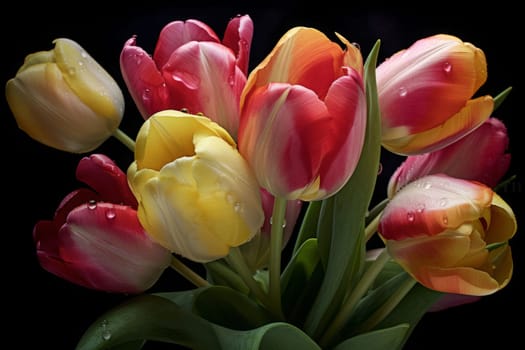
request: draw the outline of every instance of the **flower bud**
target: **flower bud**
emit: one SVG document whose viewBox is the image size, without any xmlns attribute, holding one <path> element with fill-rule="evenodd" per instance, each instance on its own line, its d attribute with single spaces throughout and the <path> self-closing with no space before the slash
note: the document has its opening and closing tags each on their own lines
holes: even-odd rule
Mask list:
<svg viewBox="0 0 525 350">
<path fill-rule="evenodd" d="M 95 149 L 111 136 L 118 127 L 122 119 L 124 111 L 124 98 L 121 90 L 114 80 L 79 44 L 69 39 L 60 38 L 53 41 L 56 46 L 52 50 L 38 52 L 28 55 L 15 77 L 9 80 L 6 85 L 6 98 L 19 127 L 33 139 L 48 146 L 64 151 L 75 153 L 84 153 Z"/>
</svg>

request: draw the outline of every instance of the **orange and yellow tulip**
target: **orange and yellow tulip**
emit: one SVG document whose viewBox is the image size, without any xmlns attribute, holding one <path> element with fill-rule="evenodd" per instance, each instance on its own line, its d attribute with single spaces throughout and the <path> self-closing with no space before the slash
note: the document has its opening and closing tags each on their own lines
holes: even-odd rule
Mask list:
<svg viewBox="0 0 525 350">
<path fill-rule="evenodd" d="M 378 231 L 384 241 L 391 257 L 396 261 L 421 284 L 431 289 L 448 293 L 481 296 L 491 294 L 506 286 L 510 281 L 513 270 L 513 263 L 509 241 L 518 229 L 514 213 L 507 203 L 489 187 L 478 182 L 455 178 L 441 174 L 426 176 L 410 183 L 398 191 L 387 205 L 380 219 Z"/>
<path fill-rule="evenodd" d="M 344 50 L 321 32 L 313 28 L 295 27 L 288 31 L 279 41 L 272 51 L 249 75 L 241 100 L 241 121 L 239 129 L 239 150 L 251 165 L 261 186 L 274 195 L 292 200 L 297 199 L 309 201 L 323 199 L 337 192 L 352 175 L 362 151 L 366 121 L 366 98 L 362 74 L 363 64 L 360 51 L 341 36 L 337 37 L 347 46 Z"/>
<path fill-rule="evenodd" d="M 382 145 L 391 152 L 404 155 L 420 154 L 439 149 L 459 139 L 481 125 L 492 113 L 494 106 L 493 98 L 489 95 L 472 98 L 487 79 L 487 64 L 484 52 L 472 44 L 450 35 L 440 34 L 418 40 L 407 49 L 399 51 L 380 64 L 376 70 L 378 97 L 382 122 Z"/>
</svg>

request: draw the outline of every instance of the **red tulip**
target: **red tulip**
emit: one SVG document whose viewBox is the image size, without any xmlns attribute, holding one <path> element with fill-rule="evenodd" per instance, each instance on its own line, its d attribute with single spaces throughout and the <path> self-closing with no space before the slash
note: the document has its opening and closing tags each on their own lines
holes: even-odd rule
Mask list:
<svg viewBox="0 0 525 350">
<path fill-rule="evenodd" d="M 475 131 L 452 144 L 446 147 L 436 151 L 419 155 L 410 156 L 399 166 L 390 179 L 388 187 L 388 194 L 391 198 L 395 192 L 408 183 L 426 175 L 439 173 L 443 173 L 453 177 L 481 182 L 491 187 L 495 187 L 508 169 L 510 164 L 511 155 L 506 153 L 509 141 L 506 127 L 499 119 L 489 118 Z"/>
<path fill-rule="evenodd" d="M 450 35 L 439 34 L 418 40 L 410 47 L 395 54 L 380 64 L 376 71 L 378 95 L 382 121 L 382 145 L 393 153 L 408 155 L 425 153 L 444 147 L 471 132 L 489 118 L 493 110 L 494 102 L 492 96 L 484 96 L 471 99 L 487 79 L 487 62 L 483 51 L 470 43 L 464 42 L 458 38 Z"/>
<path fill-rule="evenodd" d="M 128 186 L 126 174 L 111 160 L 105 156 L 99 154 L 82 158 L 77 168 L 77 178 L 90 184 L 92 189 L 82 188 L 70 193 L 60 204 L 53 219 L 38 221 L 34 228 L 33 234 L 37 249 L 37 256 L 42 267 L 48 271 L 73 283 L 89 288 L 108 292 L 123 293 L 138 293 L 149 289 L 158 279 L 171 260 L 170 252 L 152 241 L 139 223 L 136 211 L 137 203 Z"/>
<path fill-rule="evenodd" d="M 146 119 L 156 112 L 169 109 L 186 110 L 193 114 L 204 114 L 229 131 L 232 136 L 236 138 L 239 120 L 239 103 L 240 95 L 246 81 L 253 29 L 253 23 L 248 14 L 231 19 L 226 29 L 222 42 L 211 28 L 198 20 L 176 21 L 167 24 L 161 31 L 153 56 L 148 55 L 146 51 L 136 45 L 136 35 L 129 39 L 125 44 L 120 57 L 121 70 L 126 84 L 142 116 Z"/>
<path fill-rule="evenodd" d="M 241 102 L 241 123 L 239 129 L 239 150 L 250 163 L 260 184 L 273 195 L 289 199 L 312 200 L 323 199 L 337 192 L 351 176 L 356 166 L 362 150 L 366 120 L 366 98 L 362 75 L 363 68 L 361 52 L 342 37 L 338 36 L 346 46 L 345 51 L 336 43 L 331 41 L 321 32 L 311 28 L 297 27 L 288 31 L 261 64 L 252 71 L 248 78 Z"/>
</svg>

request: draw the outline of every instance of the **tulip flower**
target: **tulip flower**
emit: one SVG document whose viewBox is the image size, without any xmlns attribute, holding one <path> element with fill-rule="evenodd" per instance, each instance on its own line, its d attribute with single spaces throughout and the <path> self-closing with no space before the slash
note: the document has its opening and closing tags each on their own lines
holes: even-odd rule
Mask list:
<svg viewBox="0 0 525 350">
<path fill-rule="evenodd" d="M 427 175 L 410 183 L 398 191 L 387 205 L 380 219 L 378 229 L 391 257 L 418 281 L 428 288 L 447 293 L 480 296 L 491 294 L 507 285 L 512 275 L 513 264 L 509 242 L 517 230 L 516 218 L 511 208 L 489 187 L 478 182 L 455 178 L 443 174 Z"/>
<path fill-rule="evenodd" d="M 489 118 L 478 128 L 468 135 L 446 147 L 436 151 L 407 157 L 405 161 L 399 166 L 389 180 L 388 189 L 388 196 L 392 197 L 395 192 L 408 183 L 426 175 L 432 174 L 443 173 L 456 178 L 479 181 L 491 187 L 495 187 L 509 168 L 511 155 L 506 153 L 509 142 L 507 130 L 503 122 L 495 118 Z"/>
<path fill-rule="evenodd" d="M 239 247 L 249 267 L 254 271 L 264 268 L 268 266 L 270 250 L 271 221 L 275 199 L 270 193 L 261 188 L 261 195 L 263 208 L 265 215 L 264 223 L 259 233 L 251 240 Z M 294 230 L 295 225 L 300 215 L 303 202 L 298 200 L 288 200 L 286 206 L 285 219 L 283 231 L 283 241 L 281 246 L 283 250 L 289 241 Z"/>
<path fill-rule="evenodd" d="M 139 131 L 136 141 L 135 160 L 128 169 L 128 178 L 132 189 L 138 200 L 138 213 L 140 221 L 150 235 L 163 246 L 175 253 L 197 262 L 208 262 L 227 256 L 231 247 L 237 247 L 252 239 L 262 226 L 264 219 L 259 186 L 253 173 L 248 164 L 237 150 L 235 142 L 225 129 L 206 117 L 188 114 L 172 109 L 156 113 L 147 119 Z"/>
<path fill-rule="evenodd" d="M 171 261 L 171 253 L 150 239 L 140 224 L 135 210 L 137 203 L 128 186 L 126 175 L 112 160 L 100 153 L 81 159 L 77 168 L 77 178 L 89 184 L 91 188 L 81 188 L 67 195 L 57 209 L 53 220 L 41 220 L 35 226 L 33 232 L 38 258 L 42 267 L 48 271 L 73 283 L 92 289 L 117 293 L 140 293 L 150 288 L 157 280 Z"/>
<path fill-rule="evenodd" d="M 167 24 L 161 31 L 153 56 L 148 55 L 146 51 L 136 45 L 136 35 L 129 39 L 125 44 L 120 57 L 121 70 L 126 84 L 142 116 L 146 119 L 156 112 L 168 109 L 186 110 L 194 114 L 202 113 L 228 130 L 232 136 L 236 137 L 239 121 L 239 99 L 246 80 L 251 42 L 253 33 L 253 22 L 248 15 L 234 17 L 228 24 L 222 42 L 211 28 L 198 20 L 176 21 Z"/>
<path fill-rule="evenodd" d="M 391 152 L 403 155 L 408 155 L 424 153 L 439 149 L 459 139 L 481 125 L 492 113 L 495 104 L 491 96 L 472 97 L 485 82 L 487 78 L 487 65 L 484 52 L 470 43 L 462 41 L 458 38 L 450 35 L 439 34 L 418 40 L 408 48 L 398 52 L 380 64 L 376 70 L 378 97 L 382 121 L 382 145 Z"/>
<path fill-rule="evenodd" d="M 315 28 L 294 27 L 282 37 L 269 55 L 249 75 L 241 101 L 241 121 L 239 129 L 239 149 L 255 171 L 259 184 L 273 195 L 291 200 L 297 199 L 309 201 L 323 199 L 337 192 L 347 181 L 355 169 L 363 147 L 366 122 L 366 98 L 362 74 L 363 70 L 362 56 L 358 49 L 341 36 L 337 36 L 346 45 L 346 51 Z"/>
<path fill-rule="evenodd" d="M 37 52 L 26 56 L 24 63 L 13 78 L 6 83 L 6 95 L 7 101 L 19 127 L 36 141 L 59 150 L 75 153 L 84 153 L 96 149 L 115 132 L 122 120 L 124 109 L 124 98 L 121 90 L 112 77 L 77 43 L 69 39 L 60 38 L 53 41 L 55 46 L 53 50 Z"/>
</svg>

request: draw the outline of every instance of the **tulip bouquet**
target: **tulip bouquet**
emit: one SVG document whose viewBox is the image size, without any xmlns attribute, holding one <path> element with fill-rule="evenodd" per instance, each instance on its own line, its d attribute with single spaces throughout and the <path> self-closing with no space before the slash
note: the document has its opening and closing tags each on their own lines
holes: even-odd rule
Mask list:
<svg viewBox="0 0 525 350">
<path fill-rule="evenodd" d="M 285 33 L 261 62 L 249 63 L 254 25 L 249 15 L 239 15 L 230 19 L 222 39 L 207 24 L 195 19 L 171 21 L 162 29 L 152 55 L 138 45 L 137 35 L 124 42 L 119 60 L 122 76 L 136 108 L 144 120 L 135 137 L 129 137 L 119 127 L 124 115 L 124 94 L 114 79 L 79 43 L 67 38 L 56 38 L 53 50 L 29 54 L 15 76 L 6 83 L 6 99 L 20 129 L 43 145 L 80 155 L 75 177 L 86 185 L 66 195 L 52 218 L 35 223 L 33 233 L 38 260 L 44 269 L 72 283 L 96 290 L 129 295 L 127 301 L 99 317 L 79 340 L 77 349 L 140 349 L 148 342 L 164 342 L 197 349 L 401 349 L 424 313 L 474 301 L 504 288 L 512 278 L 513 262 L 509 242 L 518 229 L 513 210 L 497 192 L 510 165 L 506 126 L 492 115 L 508 94 L 510 87 L 494 96 L 475 96 L 487 79 L 487 63 L 483 50 L 447 33 L 422 38 L 382 62 L 378 62 L 379 40 L 365 58 L 359 48 L 338 32 L 333 39 L 312 27 L 294 27 Z M 390 178 L 383 201 L 372 202 L 382 151 L 406 157 Z M 186 290 L 149 292 L 167 268 L 173 268 L 196 287 Z M 133 161 L 123 165 L 96 150 L 113 135 L 133 153 Z"/>
</svg>

